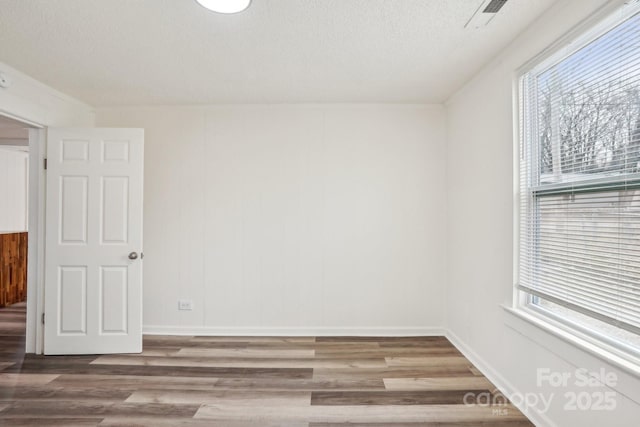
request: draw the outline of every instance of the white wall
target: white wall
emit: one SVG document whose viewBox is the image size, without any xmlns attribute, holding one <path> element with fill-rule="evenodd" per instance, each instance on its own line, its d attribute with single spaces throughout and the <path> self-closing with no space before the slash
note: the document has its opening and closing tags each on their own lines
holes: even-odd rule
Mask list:
<svg viewBox="0 0 640 427">
<path fill-rule="evenodd" d="M 0 145 L 0 233 L 11 233 L 28 231 L 28 152 L 18 148 L 4 147 Z"/>
<path fill-rule="evenodd" d="M 636 426 L 640 405 L 627 396 L 635 398 L 633 390 L 640 391 L 640 382 L 638 378 L 566 344 L 525 322 L 514 319 L 501 308 L 501 304 L 510 305 L 512 301 L 513 271 L 513 233 L 514 181 L 513 157 L 514 135 L 512 105 L 512 83 L 517 69 L 606 2 L 598 0 L 570 0 L 559 2 L 528 29 L 508 48 L 447 103 L 447 199 L 448 217 L 447 232 L 448 250 L 447 325 L 456 341 L 495 381 L 509 392 L 556 394 L 551 408 L 546 415 L 535 415 L 539 423 L 566 426 Z M 569 391 L 586 392 L 584 388 L 571 387 L 556 389 L 542 389 L 536 386 L 537 368 L 548 368 L 554 371 L 571 373 L 582 366 L 592 370 L 603 368 L 618 375 L 620 384 L 615 388 L 617 407 L 616 411 L 564 411 L 566 400 L 562 393 Z"/>
<path fill-rule="evenodd" d="M 97 109 L 98 126 L 145 127 L 145 253 L 144 322 L 146 332 L 227 333 L 425 333 L 442 326 L 444 295 L 444 110 L 440 106 L 245 106 Z M 196 304 L 193 311 L 178 311 L 178 299 L 191 299 Z"/>
</svg>

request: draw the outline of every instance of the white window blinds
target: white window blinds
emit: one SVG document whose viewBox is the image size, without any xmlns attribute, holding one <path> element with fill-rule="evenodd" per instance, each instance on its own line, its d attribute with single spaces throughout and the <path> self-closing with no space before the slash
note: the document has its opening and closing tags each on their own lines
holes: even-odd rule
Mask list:
<svg viewBox="0 0 640 427">
<path fill-rule="evenodd" d="M 520 211 L 519 289 L 528 295 L 529 303 L 590 326 L 590 319 L 634 334 L 640 334 L 640 14 L 627 7 L 626 16 L 618 16 L 614 25 L 610 21 L 593 31 L 591 40 L 561 58 L 551 58 L 524 75 L 521 83 Z"/>
</svg>

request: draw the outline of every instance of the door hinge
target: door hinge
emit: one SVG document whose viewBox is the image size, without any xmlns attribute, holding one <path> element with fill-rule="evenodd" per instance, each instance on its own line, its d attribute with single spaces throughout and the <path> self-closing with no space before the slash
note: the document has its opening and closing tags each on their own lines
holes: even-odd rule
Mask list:
<svg viewBox="0 0 640 427">
<path fill-rule="evenodd" d="M 44 165 L 44 169 L 47 170 L 47 158 L 45 158 L 43 162 Z"/>
<path fill-rule="evenodd" d="M 45 323 L 45 313 L 42 313 L 42 316 L 41 321 L 44 326 Z"/>
</svg>

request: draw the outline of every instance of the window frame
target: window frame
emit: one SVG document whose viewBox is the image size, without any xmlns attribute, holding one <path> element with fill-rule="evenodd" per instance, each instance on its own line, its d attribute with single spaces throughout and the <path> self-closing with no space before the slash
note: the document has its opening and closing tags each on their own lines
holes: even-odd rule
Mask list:
<svg viewBox="0 0 640 427">
<path fill-rule="evenodd" d="M 640 377 L 640 349 L 607 336 L 603 333 L 569 318 L 561 316 L 541 306 L 530 303 L 536 296 L 519 289 L 520 253 L 521 198 L 526 196 L 522 194 L 520 175 L 527 172 L 521 168 L 521 156 L 527 147 L 526 136 L 528 127 L 535 127 L 537 123 L 530 123 L 526 117 L 525 97 L 527 76 L 536 75 L 556 65 L 636 14 L 640 13 L 640 0 L 633 0 L 629 2 L 621 2 L 604 7 L 589 18 L 571 30 L 542 52 L 517 69 L 513 78 L 513 115 L 514 129 L 513 184 L 514 188 L 513 253 L 513 286 L 511 307 L 504 308 L 519 315 L 523 319 L 530 317 L 549 331 L 559 329 L 569 337 L 568 342 L 609 361 Z M 615 177 L 604 177 L 589 181 L 588 186 L 610 183 L 617 185 L 621 180 Z M 578 184 L 574 182 L 570 184 L 561 183 L 556 185 L 556 189 Z M 640 173 L 635 173 L 633 179 L 640 181 Z M 534 98 L 528 100 L 530 105 L 537 105 Z M 551 186 L 544 186 L 552 191 Z"/>
</svg>

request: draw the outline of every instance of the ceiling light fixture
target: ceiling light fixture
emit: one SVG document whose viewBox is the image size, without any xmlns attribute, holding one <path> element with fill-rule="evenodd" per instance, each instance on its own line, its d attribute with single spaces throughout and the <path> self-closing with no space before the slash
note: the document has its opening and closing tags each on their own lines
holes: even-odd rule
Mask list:
<svg viewBox="0 0 640 427">
<path fill-rule="evenodd" d="M 199 4 L 208 9 L 215 12 L 226 14 L 231 14 L 240 12 L 246 9 L 250 4 L 252 0 L 196 0 Z"/>
</svg>

